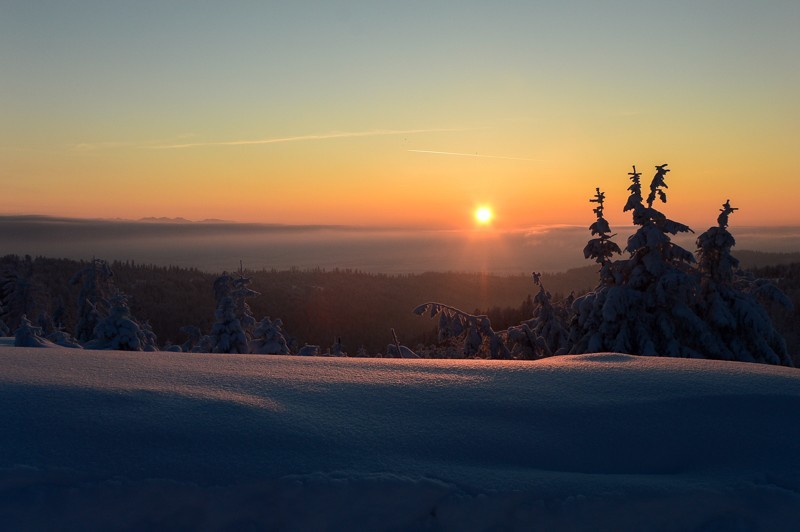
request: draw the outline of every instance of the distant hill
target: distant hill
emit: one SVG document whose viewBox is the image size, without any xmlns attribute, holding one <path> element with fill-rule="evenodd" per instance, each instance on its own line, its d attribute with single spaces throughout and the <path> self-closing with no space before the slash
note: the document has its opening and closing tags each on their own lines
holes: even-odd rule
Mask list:
<svg viewBox="0 0 800 532">
<path fill-rule="evenodd" d="M 182 224 L 189 223 L 193 223 L 192 221 L 181 217 L 170 218 L 166 217 L 146 217 L 136 220 L 140 222 L 151 223 L 178 223 Z"/>
<path fill-rule="evenodd" d="M 228 220 L 209 218 L 196 221 L 191 220 L 181 217 L 176 217 L 172 218 L 166 217 L 145 217 L 137 220 L 138 222 L 151 223 L 189 224 L 198 223 L 202 224 L 205 223 L 222 223 L 231 224 L 235 223 Z"/>
</svg>

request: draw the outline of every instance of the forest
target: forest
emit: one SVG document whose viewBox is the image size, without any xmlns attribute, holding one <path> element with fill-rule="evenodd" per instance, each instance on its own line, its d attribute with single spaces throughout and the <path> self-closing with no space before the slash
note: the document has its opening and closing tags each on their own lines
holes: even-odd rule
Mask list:
<svg viewBox="0 0 800 532">
<path fill-rule="evenodd" d="M 338 336 L 352 352 L 363 346 L 371 353 L 381 352 L 392 339 L 390 329 L 394 328 L 405 344 L 427 343 L 436 337 L 435 326 L 410 312 L 420 301 L 430 298 L 452 301 L 454 305 L 481 313 L 487 312 L 500 322 L 513 320 L 520 314 L 523 302 L 532 295 L 534 286 L 529 276 L 500 276 L 488 274 L 448 272 L 396 275 L 375 274 L 351 270 L 296 269 L 251 271 L 245 269 L 244 274 L 253 281 L 249 287 L 261 294 L 248 300 L 254 316 L 269 316 L 282 319 L 285 331 L 301 345 L 306 343 L 329 347 Z M 191 324 L 207 332 L 214 322 L 215 303 L 213 285 L 217 275 L 186 268 L 157 266 L 116 261 L 109 264 L 116 288 L 128 295 L 131 314 L 140 320 L 149 322 L 162 348 L 169 343 L 183 343 L 187 338 L 180 328 Z M 74 275 L 91 264 L 87 261 L 8 255 L 0 258 L 3 275 L 3 319 L 10 330 L 18 327 L 22 313 L 38 322 L 40 316 L 47 315 L 73 333 L 77 320 L 80 285 L 69 282 Z M 560 294 L 589 291 L 596 276 L 596 268 L 587 267 L 544 276 L 549 285 Z M 239 264 L 233 258 L 231 270 Z"/>
<path fill-rule="evenodd" d="M 359 356 L 403 356 L 405 350 L 424 357 L 538 358 L 571 352 L 614 351 L 692 357 L 708 350 L 717 353 L 709 358 L 738 359 L 797 365 L 800 341 L 796 326 L 800 304 L 800 263 L 796 254 L 730 252 L 736 242 L 727 230 L 729 217 L 737 210 L 726 201 L 715 225 L 698 237 L 697 257 L 670 241 L 669 235 L 691 230 L 667 218 L 652 206 L 658 200 L 666 203 L 666 167 L 658 166 L 646 201 L 642 195 L 641 174 L 633 168 L 628 205 L 638 229 L 626 246 L 630 258 L 611 260 L 622 252 L 604 218 L 604 194 L 598 189 L 592 201 L 597 221 L 590 226 L 592 237 L 583 252 L 595 265 L 559 273 L 507 276 L 479 273 L 441 272 L 401 275 L 378 274 L 346 269 L 249 270 L 232 256 L 230 273 L 213 274 L 194 269 L 92 259 L 87 261 L 10 255 L 0 258 L 3 334 L 13 334 L 23 325 L 56 343 L 101 348 L 297 353 L 307 344 L 320 347 L 305 353 Z M 134 342 L 115 340 L 114 320 L 127 323 Z M 226 337 L 225 345 L 207 343 L 221 335 Z M 416 315 L 426 313 L 439 318 L 437 323 Z M 108 341 L 99 340 L 104 319 Z M 752 338 L 767 338 L 761 345 L 750 344 Z M 259 339 L 261 348 L 250 345 Z"/>
</svg>

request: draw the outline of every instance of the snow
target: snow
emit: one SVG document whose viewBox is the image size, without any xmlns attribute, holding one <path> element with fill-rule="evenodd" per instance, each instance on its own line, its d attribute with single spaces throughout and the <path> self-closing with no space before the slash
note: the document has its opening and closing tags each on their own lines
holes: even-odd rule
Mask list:
<svg viewBox="0 0 800 532">
<path fill-rule="evenodd" d="M 161 352 L 157 353 L 14 348 L 0 341 L 0 521 L 5 529 L 254 529 L 487 530 L 794 530 L 800 528 L 800 372 L 795 369 L 744 363 L 599 354 L 557 357 L 531 362 L 327 358 Z"/>
</svg>

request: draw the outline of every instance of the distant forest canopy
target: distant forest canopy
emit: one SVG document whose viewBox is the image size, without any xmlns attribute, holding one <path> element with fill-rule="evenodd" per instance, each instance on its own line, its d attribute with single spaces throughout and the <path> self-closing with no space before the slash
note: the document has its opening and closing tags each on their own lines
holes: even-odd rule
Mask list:
<svg viewBox="0 0 800 532">
<path fill-rule="evenodd" d="M 362 346 L 370 353 L 382 353 L 392 341 L 391 328 L 395 329 L 402 343 L 412 346 L 437 342 L 436 323 L 413 315 L 412 310 L 420 301 L 431 300 L 446 301 L 459 308 L 478 314 L 487 314 L 495 328 L 501 330 L 531 317 L 532 299 L 537 290 L 529 275 L 504 276 L 474 273 L 440 272 L 400 275 L 376 274 L 347 269 L 324 270 L 320 268 L 303 270 L 295 269 L 244 271 L 252 279 L 251 288 L 261 294 L 248 300 L 256 319 L 268 316 L 282 319 L 286 333 L 300 346 L 306 343 L 322 346 L 323 353 L 339 337 L 344 349 L 352 355 Z M 111 262 L 116 287 L 129 296 L 130 312 L 140 320 L 149 322 L 162 348 L 168 343 L 181 344 L 187 339 L 181 328 L 192 324 L 207 333 L 214 321 L 215 304 L 213 284 L 217 276 L 194 268 L 154 266 L 129 262 Z M 6 255 L 0 259 L 0 270 L 3 276 L 3 301 L 7 301 L 11 278 L 19 274 L 30 281 L 30 302 L 26 312 L 33 322 L 41 312 L 59 316 L 66 331 L 72 333 L 76 327 L 79 286 L 68 281 L 88 263 L 67 259 Z M 794 302 L 794 311 L 787 311 L 776 306 L 768 309 L 776 327 L 785 338 L 797 366 L 800 360 L 800 273 L 800 253 L 774 253 L 739 251 L 734 255 L 757 276 L 773 280 Z M 558 301 L 573 292 L 579 295 L 597 286 L 597 266 L 593 265 L 554 274 L 542 274 L 541 281 Z M 7 303 L 5 322 L 12 328 L 18 324 Z M 235 271 L 239 265 L 234 258 L 229 271 Z"/>
<path fill-rule="evenodd" d="M 433 297 L 450 300 L 464 309 L 489 311 L 497 316 L 501 309 L 518 308 L 535 287 L 527 275 L 505 276 L 486 274 L 449 272 L 394 275 L 368 273 L 349 269 L 267 270 L 249 271 L 243 271 L 253 282 L 248 286 L 261 294 L 247 300 L 256 319 L 268 316 L 282 319 L 286 333 L 295 338 L 301 347 L 305 343 L 320 345 L 325 350 L 340 336 L 346 349 L 353 354 L 362 345 L 371 353 L 382 352 L 392 340 L 390 329 L 394 327 L 403 343 L 412 345 L 436 337 L 435 325 L 414 315 L 411 311 L 422 300 Z M 115 261 L 110 263 L 116 288 L 128 295 L 131 312 L 139 321 L 149 321 L 162 347 L 166 342 L 181 343 L 186 339 L 180 328 L 192 324 L 207 333 L 214 321 L 215 304 L 213 285 L 218 276 L 194 268 L 166 267 Z M 34 258 L 8 255 L 0 258 L 4 281 L 4 302 L 13 286 L 7 281 L 16 275 L 28 279 L 30 287 L 29 305 L 25 312 L 33 322 L 41 312 L 59 316 L 66 331 L 72 332 L 76 324 L 80 286 L 69 282 L 76 273 L 87 266 L 89 262 L 39 257 Z M 545 276 L 553 293 L 590 290 L 596 281 L 596 267 L 588 267 Z M 18 316 L 7 316 L 6 323 L 12 329 L 18 325 Z M 231 260 L 231 272 L 238 270 L 238 260 Z M 13 312 L 6 303 L 7 315 Z"/>
</svg>

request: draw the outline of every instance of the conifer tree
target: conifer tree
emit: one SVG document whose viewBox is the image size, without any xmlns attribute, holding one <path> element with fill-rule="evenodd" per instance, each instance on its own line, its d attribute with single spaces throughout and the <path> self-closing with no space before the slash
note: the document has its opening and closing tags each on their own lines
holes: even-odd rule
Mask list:
<svg viewBox="0 0 800 532">
<path fill-rule="evenodd" d="M 108 315 L 110 310 L 108 298 L 113 294 L 113 273 L 110 266 L 105 260 L 94 258 L 88 265 L 79 271 L 71 278 L 70 283 L 75 284 L 82 283 L 78 298 L 78 321 L 74 337 L 81 343 L 87 342 L 94 338 L 94 331 L 99 322 Z"/>
<path fill-rule="evenodd" d="M 535 359 L 569 353 L 569 333 L 562 313 L 553 303 L 551 294 L 545 289 L 541 279 L 541 274 L 533 272 L 533 280 L 535 285 L 539 286 L 539 291 L 533 299 L 535 305 L 532 318 L 508 329 L 506 333 L 509 348 L 514 358 Z"/>
<path fill-rule="evenodd" d="M 236 316 L 249 339 L 251 337 L 251 333 L 256 324 L 256 320 L 246 299 L 260 295 L 260 293 L 247 287 L 251 282 L 250 278 L 244 276 L 243 269 L 240 261 L 239 275 L 232 280 L 230 296 L 234 300 Z"/>
<path fill-rule="evenodd" d="M 266 354 L 289 355 L 290 351 L 282 328 L 284 323 L 279 319 L 271 320 L 270 317 L 264 317 L 259 323 L 253 334 L 253 339 L 250 343 L 250 352 L 258 354 Z"/>
<path fill-rule="evenodd" d="M 108 316 L 104 318 L 97 324 L 93 333 L 93 339 L 83 346 L 88 349 L 136 351 L 141 351 L 148 347 L 148 338 L 135 318 L 131 315 L 126 296 L 119 291 L 111 297 L 110 304 L 111 308 Z"/>
<path fill-rule="evenodd" d="M 609 264 L 611 257 L 615 254 L 622 254 L 621 250 L 617 244 L 610 239 L 617 235 L 610 234 L 611 230 L 608 222 L 604 217 L 604 211 L 605 193 L 596 188 L 596 196 L 588 201 L 598 204 L 592 211 L 596 214 L 597 220 L 589 227 L 592 235 L 596 235 L 596 238 L 590 239 L 583 251 L 585 258 L 594 260 L 603 267 Z"/>
<path fill-rule="evenodd" d="M 239 319 L 236 313 L 236 306 L 232 296 L 225 296 L 222 299 L 215 313 L 216 320 L 209 335 L 208 341 L 211 352 L 216 353 L 223 353 L 244 354 L 249 352 L 247 337 Z"/>
<path fill-rule="evenodd" d="M 766 311 L 758 302 L 757 295 L 786 306 L 792 306 L 787 297 L 770 283 L 747 276 L 737 271 L 739 261 L 731 255 L 731 249 L 735 244 L 735 240 L 728 230 L 729 216 L 737 210 L 727 200 L 721 207 L 716 226 L 711 227 L 697 238 L 698 269 L 702 277 L 698 305 L 701 316 L 713 329 L 716 345 L 705 353 L 710 358 L 777 364 L 791 366 L 792 362 L 783 339 L 776 331 Z"/>
<path fill-rule="evenodd" d="M 642 200 L 641 174 L 634 167 L 631 176 L 630 194 L 623 211 L 632 211 L 633 222 L 639 229 L 628 239 L 626 250 L 631 256 L 604 265 L 605 276 L 601 278 L 601 285 L 593 292 L 576 300 L 573 304 L 575 315 L 571 325 L 572 353 L 611 351 L 653 356 L 702 357 L 702 351 L 714 343 L 708 327 L 694 311 L 694 299 L 697 284 L 693 268 L 694 258 L 692 254 L 671 241 L 670 235 L 692 231 L 689 227 L 670 219 L 652 206 L 657 199 L 666 203 L 666 175 L 669 171 L 666 164 L 657 166 L 645 204 Z"/>
</svg>

